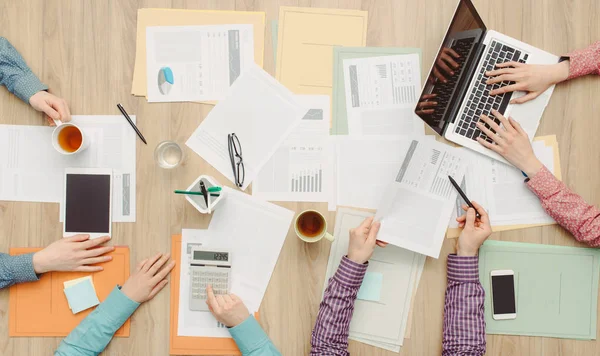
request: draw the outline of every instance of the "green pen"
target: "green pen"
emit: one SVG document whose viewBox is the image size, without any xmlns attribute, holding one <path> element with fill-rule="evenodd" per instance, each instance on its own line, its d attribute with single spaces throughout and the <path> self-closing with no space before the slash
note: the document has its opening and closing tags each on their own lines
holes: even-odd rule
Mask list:
<svg viewBox="0 0 600 356">
<path fill-rule="evenodd" d="M 219 192 L 223 189 L 219 186 L 214 186 L 207 188 L 207 191 L 212 193 L 213 192 Z"/>
<path fill-rule="evenodd" d="M 194 195 L 203 196 L 203 193 L 198 191 L 191 191 L 179 190 L 175 190 L 174 192 L 175 194 Z M 216 197 L 220 196 L 220 194 L 210 194 L 210 196 Z M 210 188 L 209 187 L 208 191 L 211 192 Z M 220 186 L 219 189 L 220 191 Z"/>
</svg>

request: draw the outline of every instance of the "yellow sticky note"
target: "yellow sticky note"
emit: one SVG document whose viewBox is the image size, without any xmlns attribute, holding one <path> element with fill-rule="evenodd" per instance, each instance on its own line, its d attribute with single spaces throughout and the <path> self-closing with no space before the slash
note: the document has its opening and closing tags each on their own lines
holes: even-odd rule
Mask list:
<svg viewBox="0 0 600 356">
<path fill-rule="evenodd" d="M 91 276 L 85 276 L 87 277 L 83 277 L 67 281 L 63 282 L 64 288 L 65 289 L 66 289 L 77 284 L 86 281 L 84 280 L 89 280 L 91 283 L 95 293 L 96 291 L 93 282 L 93 280 Z"/>
<path fill-rule="evenodd" d="M 366 45 L 367 25 L 368 12 L 364 11 L 336 9 L 289 7 L 280 6 L 276 68 L 276 78 L 291 91 L 297 94 L 327 95 L 331 97 L 332 92 L 333 62 L 333 46 L 347 46 L 360 47 Z"/>
</svg>

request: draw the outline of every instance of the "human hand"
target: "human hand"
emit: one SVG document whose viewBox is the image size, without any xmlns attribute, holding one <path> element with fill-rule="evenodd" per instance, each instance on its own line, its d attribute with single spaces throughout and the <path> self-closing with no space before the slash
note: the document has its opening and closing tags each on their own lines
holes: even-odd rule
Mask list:
<svg viewBox="0 0 600 356">
<path fill-rule="evenodd" d="M 55 126 L 54 120 L 59 120 L 63 122 L 67 122 L 71 121 L 71 114 L 67 102 L 63 99 L 53 95 L 45 91 L 39 91 L 30 98 L 29 103 L 36 110 L 45 113 L 47 121 L 49 122 L 50 126 Z"/>
<path fill-rule="evenodd" d="M 513 84 L 490 91 L 490 95 L 496 95 L 508 92 L 519 91 L 524 91 L 529 92 L 525 95 L 511 100 L 511 104 L 515 103 L 520 104 L 535 99 L 552 85 L 556 84 L 567 79 L 569 72 L 569 61 L 565 61 L 551 65 L 533 65 L 516 62 L 509 62 L 501 63 L 496 65 L 497 69 L 484 73 L 491 78 L 486 81 L 487 85 L 511 81 L 515 83 Z"/>
<path fill-rule="evenodd" d="M 227 295 L 215 295 L 211 285 L 207 286 L 207 300 L 206 302 L 209 307 L 209 309 L 215 318 L 221 323 L 229 327 L 233 327 L 238 325 L 248 318 L 250 314 L 247 308 L 240 299 L 240 298 L 233 294 Z"/>
<path fill-rule="evenodd" d="M 419 115 L 428 115 L 433 114 L 438 103 L 435 101 L 429 101 L 429 99 L 433 99 L 438 95 L 436 94 L 425 94 L 420 97 L 418 105 L 417 103 L 417 108 L 416 113 Z"/>
<path fill-rule="evenodd" d="M 54 271 L 94 272 L 103 270 L 103 266 L 90 266 L 92 265 L 112 260 L 112 256 L 101 256 L 104 254 L 112 251 L 116 248 L 110 246 L 96 247 L 110 240 L 110 236 L 106 236 L 91 240 L 89 239 L 89 235 L 75 235 L 54 242 L 42 250 L 36 252 L 33 256 L 33 264 L 35 273 L 38 274 Z"/>
<path fill-rule="evenodd" d="M 444 47 L 437 58 L 433 69 L 434 75 L 438 80 L 447 83 L 447 77 L 454 76 L 454 71 L 460 68 L 459 64 L 454 60 L 460 58 L 460 55 L 451 48 Z"/>
<path fill-rule="evenodd" d="M 374 218 L 370 217 L 364 220 L 357 228 L 350 230 L 348 254 L 348 259 L 360 264 L 367 262 L 373 253 L 376 245 L 383 247 L 387 246 L 387 243 L 376 240 L 377 234 L 381 226 L 380 222 L 373 222 Z"/>
<path fill-rule="evenodd" d="M 481 115 L 481 120 L 489 125 L 496 133 L 494 133 L 483 125 L 480 121 L 475 125 L 496 143 L 492 144 L 480 138 L 476 140 L 484 146 L 499 154 L 516 167 L 525 173 L 528 177 L 532 177 L 540 170 L 543 165 L 534 154 L 532 146 L 527 134 L 522 128 L 518 122 L 511 118 L 507 119 L 496 110 L 491 110 L 495 117 L 498 118 L 503 126 L 502 128 L 492 120 L 485 115 Z"/>
<path fill-rule="evenodd" d="M 145 302 L 151 299 L 167 285 L 168 281 L 166 278 L 174 267 L 176 262 L 172 261 L 166 264 L 171 255 L 159 253 L 151 258 L 143 260 L 137 265 L 136 270 L 126 281 L 121 290 L 128 298 L 136 302 L 141 303 Z"/>
<path fill-rule="evenodd" d="M 480 247 L 486 239 L 490 236 L 492 232 L 488 215 L 485 209 L 473 200 L 472 203 L 475 208 L 476 209 L 470 208 L 466 205 L 463 205 L 463 209 L 466 213 L 456 219 L 459 225 L 463 229 L 458 239 L 456 248 L 458 256 L 476 256 Z M 475 209 L 479 212 L 481 218 L 476 218 L 476 214 Z"/>
</svg>

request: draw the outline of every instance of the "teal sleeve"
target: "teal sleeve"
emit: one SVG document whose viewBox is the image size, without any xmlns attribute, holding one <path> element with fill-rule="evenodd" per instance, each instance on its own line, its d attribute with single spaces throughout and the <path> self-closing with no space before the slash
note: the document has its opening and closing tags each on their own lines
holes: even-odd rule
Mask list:
<svg viewBox="0 0 600 356">
<path fill-rule="evenodd" d="M 49 89 L 37 77 L 30 69 L 16 49 L 12 46 L 6 38 L 0 36 L 0 85 L 6 86 L 9 91 L 14 94 L 29 105 L 29 99 L 37 92 Z"/>
<path fill-rule="evenodd" d="M 140 304 L 131 300 L 121 292 L 120 287 L 115 287 L 111 294 L 70 333 L 61 343 L 55 352 L 55 356 L 76 356 L 98 355 L 104 350 L 116 332 L 134 312 Z"/>
<path fill-rule="evenodd" d="M 250 316 L 240 324 L 228 330 L 244 356 L 270 356 L 274 355 L 281 356 L 281 354 L 275 347 L 267 335 L 253 316 Z"/>
<path fill-rule="evenodd" d="M 9 254 L 0 253 L 0 289 L 8 287 L 16 283 L 20 283 L 34 281 L 38 281 L 38 275 L 35 273 L 33 265 L 33 253 L 13 256 L 7 255 Z"/>
</svg>

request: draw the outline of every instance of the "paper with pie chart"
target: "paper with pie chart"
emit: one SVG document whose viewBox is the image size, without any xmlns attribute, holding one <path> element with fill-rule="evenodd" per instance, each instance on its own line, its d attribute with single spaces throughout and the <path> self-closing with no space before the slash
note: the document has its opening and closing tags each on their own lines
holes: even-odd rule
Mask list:
<svg viewBox="0 0 600 356">
<path fill-rule="evenodd" d="M 146 31 L 147 79 L 147 93 L 149 102 L 167 102 L 208 101 L 221 100 L 231 85 L 247 67 L 254 63 L 254 49 L 253 26 L 248 24 L 236 25 L 176 26 L 168 26 L 147 27 Z"/>
</svg>

